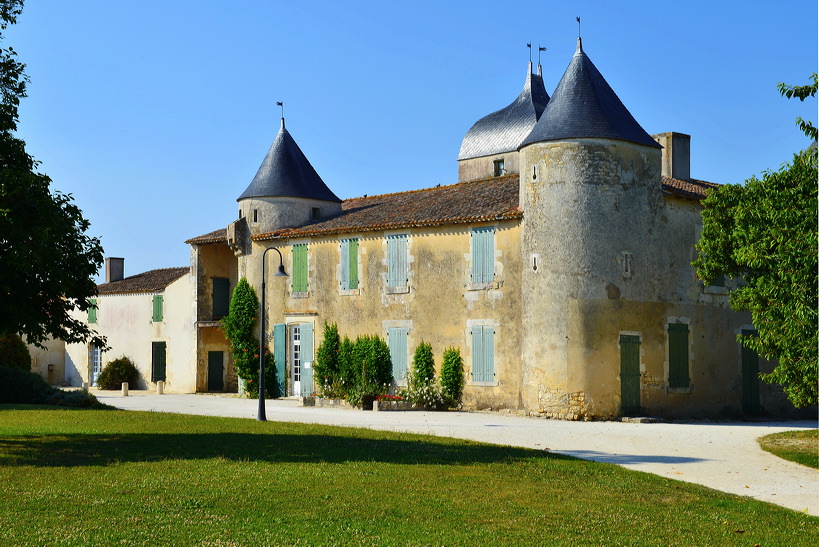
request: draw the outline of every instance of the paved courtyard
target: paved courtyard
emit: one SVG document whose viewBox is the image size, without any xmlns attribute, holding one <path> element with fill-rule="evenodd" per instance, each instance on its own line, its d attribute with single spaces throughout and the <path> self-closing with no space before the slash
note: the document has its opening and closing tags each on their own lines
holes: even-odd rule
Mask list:
<svg viewBox="0 0 819 547">
<path fill-rule="evenodd" d="M 780 459 L 762 450 L 756 442 L 757 438 L 771 433 L 817 427 L 817 421 L 749 422 L 627 423 L 615 422 L 573 422 L 524 417 L 495 412 L 370 412 L 346 409 L 302 407 L 295 399 L 266 401 L 266 418 L 271 421 L 314 423 L 426 434 L 544 450 L 594 461 L 612 463 L 631 469 L 703 485 L 726 492 L 750 497 L 819 516 L 819 471 Z M 123 409 L 256 419 L 258 401 L 223 395 L 195 394 L 158 394 L 136 391 L 126 398 L 118 392 L 94 392 L 101 402 Z"/>
</svg>

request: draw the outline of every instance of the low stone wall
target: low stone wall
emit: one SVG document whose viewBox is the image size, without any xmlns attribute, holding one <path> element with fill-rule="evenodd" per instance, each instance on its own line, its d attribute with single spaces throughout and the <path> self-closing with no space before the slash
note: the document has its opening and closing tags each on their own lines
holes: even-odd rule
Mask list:
<svg viewBox="0 0 819 547">
<path fill-rule="evenodd" d="M 301 406 L 328 408 L 333 408 L 354 409 L 356 408 L 343 399 L 330 399 L 318 397 L 301 397 Z"/>
<path fill-rule="evenodd" d="M 373 404 L 373 411 L 403 411 L 426 410 L 429 408 L 417 406 L 407 401 L 384 400 L 382 401 L 375 401 Z"/>
</svg>

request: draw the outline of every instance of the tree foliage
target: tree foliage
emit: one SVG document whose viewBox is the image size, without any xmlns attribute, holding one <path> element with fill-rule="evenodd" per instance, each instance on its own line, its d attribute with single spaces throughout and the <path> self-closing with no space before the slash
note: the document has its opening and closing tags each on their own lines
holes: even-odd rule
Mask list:
<svg viewBox="0 0 819 547">
<path fill-rule="evenodd" d="M 453 407 L 459 406 L 461 402 L 465 380 L 463 360 L 459 348 L 451 347 L 444 350 L 441 367 L 440 380 L 441 386 L 445 394 L 451 402 Z"/>
<path fill-rule="evenodd" d="M 255 291 L 245 278 L 241 278 L 235 288 L 232 295 L 228 314 L 221 322 L 221 328 L 229 342 L 234 367 L 238 375 L 245 383 L 247 393 L 252 397 L 258 396 L 259 376 L 259 340 L 256 336 L 256 325 L 258 320 L 259 302 Z M 268 348 L 265 344 L 265 397 L 270 398 L 275 397 L 275 361 Z"/>
<path fill-rule="evenodd" d="M 337 325 L 334 323 L 329 324 L 325 322 L 324 327 L 322 343 L 318 346 L 313 364 L 314 374 L 314 378 L 318 385 L 318 390 L 320 395 L 326 397 L 333 397 L 340 389 L 340 352 L 341 342 L 338 331 Z"/>
<path fill-rule="evenodd" d="M 722 275 L 737 279 L 737 288 L 730 293 L 730 303 L 733 309 L 750 311 L 758 336 L 738 336 L 740 342 L 766 358 L 778 360 L 778 364 L 772 373 L 760 375 L 768 382 L 781 384 L 792 403 L 799 408 L 817 403 L 817 366 L 819 339 L 817 332 L 817 169 L 817 150 L 814 146 L 795 155 L 793 161 L 778 170 L 763 172 L 761 180 L 753 176 L 742 185 L 726 185 L 711 193 L 704 201 L 702 238 L 697 246 L 699 257 L 694 263 L 700 278 L 709 284 Z M 787 96 L 816 96 L 816 75 L 811 90 L 793 88 L 792 94 L 782 93 Z"/>
<path fill-rule="evenodd" d="M 12 367 L 27 371 L 31 371 L 31 356 L 28 348 L 19 335 L 15 334 L 8 334 L 10 335 L 0 336 L 0 366 Z"/>
<path fill-rule="evenodd" d="M 793 86 L 782 83 L 777 84 L 778 91 L 785 97 L 790 99 L 795 97 L 802 101 L 810 97 L 815 97 L 817 92 L 817 73 L 813 73 L 810 78 L 813 83 L 801 86 Z M 804 120 L 800 117 L 796 117 L 796 121 L 797 125 L 810 139 L 815 141 L 819 135 L 819 131 L 810 121 Z"/>
<path fill-rule="evenodd" d="M 0 48 L 0 333 L 23 333 L 28 341 L 39 344 L 48 338 L 56 338 L 71 342 L 91 341 L 104 347 L 106 343 L 86 323 L 69 315 L 74 310 L 86 311 L 97 292 L 94 276 L 103 262 L 103 251 L 98 239 L 86 235 L 89 225 L 70 195 L 50 191 L 50 178 L 36 171 L 38 164 L 26 151 L 25 142 L 14 136 L 18 123 L 18 109 L 21 98 L 26 96 L 27 75 L 13 48 Z M 0 0 L 0 31 L 15 22 L 22 9 L 23 0 Z M 0 33 L 0 44 L 5 37 Z"/>
<path fill-rule="evenodd" d="M 435 369 L 434 358 L 431 345 L 425 342 L 421 341 L 421 343 L 417 346 L 413 357 L 410 384 L 418 387 L 434 383 L 435 379 Z"/>
</svg>

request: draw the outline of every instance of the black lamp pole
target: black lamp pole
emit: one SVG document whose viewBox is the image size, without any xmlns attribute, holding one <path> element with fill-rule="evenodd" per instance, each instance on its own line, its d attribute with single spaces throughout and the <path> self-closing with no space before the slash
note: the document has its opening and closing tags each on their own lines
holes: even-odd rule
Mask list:
<svg viewBox="0 0 819 547">
<path fill-rule="evenodd" d="M 280 262 L 277 273 L 273 276 L 287 277 L 283 264 L 283 258 L 280 251 L 273 247 L 269 247 L 263 252 L 262 259 L 261 284 L 261 310 L 260 314 L 261 320 L 261 326 L 259 348 L 259 404 L 258 408 L 257 421 L 266 421 L 265 404 L 265 351 L 264 353 L 265 345 L 266 325 L 265 319 L 266 315 L 265 298 L 265 276 L 266 272 L 265 263 L 265 258 L 268 251 L 273 250 L 279 254 Z"/>
</svg>

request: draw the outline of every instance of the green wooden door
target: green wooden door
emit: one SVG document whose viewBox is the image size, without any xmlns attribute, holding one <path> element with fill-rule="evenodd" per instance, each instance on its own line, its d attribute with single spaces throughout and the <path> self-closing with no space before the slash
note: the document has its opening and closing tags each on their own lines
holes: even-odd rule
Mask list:
<svg viewBox="0 0 819 547">
<path fill-rule="evenodd" d="M 634 415 L 640 413 L 640 371 L 639 367 L 640 349 L 640 338 L 636 335 L 620 335 L 620 370 L 621 392 L 621 411 L 623 415 Z"/>
<path fill-rule="evenodd" d="M 224 352 L 220 351 L 208 351 L 208 391 L 224 391 Z"/>
<path fill-rule="evenodd" d="M 761 409 L 760 402 L 759 358 L 757 353 L 743 345 L 741 348 L 742 372 L 742 396 L 743 412 L 749 414 L 754 414 L 759 413 Z M 753 336 L 757 334 L 756 331 L 742 329 L 742 334 Z"/>
<path fill-rule="evenodd" d="M 166 342 L 152 342 L 152 382 L 166 381 Z"/>
</svg>

